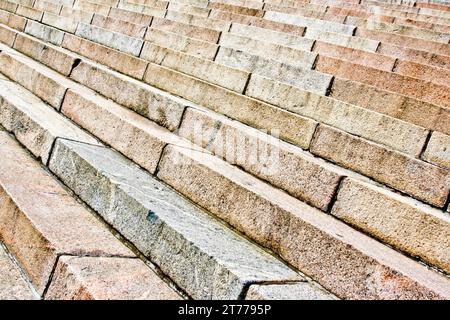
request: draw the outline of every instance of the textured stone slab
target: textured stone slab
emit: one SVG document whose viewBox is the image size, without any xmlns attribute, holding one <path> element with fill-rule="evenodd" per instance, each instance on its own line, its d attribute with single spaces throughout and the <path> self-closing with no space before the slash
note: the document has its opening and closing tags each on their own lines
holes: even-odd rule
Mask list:
<svg viewBox="0 0 450 320">
<path fill-rule="evenodd" d="M 1 23 L 10 27 L 17 30 L 22 31 L 25 29 L 26 21 L 28 21 L 24 18 L 2 10 L 0 10 L 0 23 Z"/>
<path fill-rule="evenodd" d="M 336 99 L 379 112 L 426 128 L 439 131 L 450 134 L 450 128 L 448 124 L 450 120 L 450 109 L 444 108 L 406 96 L 391 92 L 384 91 L 371 86 L 356 82 L 343 79 L 335 78 L 330 91 L 330 96 Z"/>
<path fill-rule="evenodd" d="M 95 14 L 91 23 L 92 25 L 112 31 L 124 34 L 131 37 L 140 38 L 144 37 L 146 31 L 146 27 L 138 24 L 136 24 L 118 19 L 113 18 L 104 16 L 97 14 Z"/>
<path fill-rule="evenodd" d="M 269 57 L 273 60 L 288 64 L 297 67 L 311 69 L 317 56 L 315 53 L 299 50 L 293 48 L 253 39 L 247 38 L 229 33 L 227 34 L 223 34 L 220 39 L 220 45 L 226 47 L 263 57 Z"/>
<path fill-rule="evenodd" d="M 38 298 L 31 288 L 23 274 L 20 268 L 13 260 L 4 249 L 2 244 L 0 244 L 0 300 L 37 300 Z"/>
<path fill-rule="evenodd" d="M 13 13 L 16 12 L 17 8 L 18 8 L 18 4 L 10 1 L 1 1 L 0 4 L 0 9 L 3 10 L 8 11 Z"/>
<path fill-rule="evenodd" d="M 349 47 L 339 45 L 335 45 L 330 43 L 320 41 L 316 41 L 314 45 L 313 51 L 319 53 L 319 54 L 353 62 L 359 64 L 378 69 L 386 71 L 391 71 L 393 68 L 396 61 L 396 57 L 387 56 L 361 50 L 354 49 Z"/>
<path fill-rule="evenodd" d="M 203 17 L 208 17 L 209 14 L 211 10 L 207 8 L 197 7 L 189 5 L 185 5 L 177 3 L 170 2 L 167 8 L 169 10 L 177 11 Z"/>
<path fill-rule="evenodd" d="M 161 89 L 167 91 L 212 110 L 244 123 L 255 128 L 263 130 L 279 130 L 280 138 L 296 144 L 301 147 L 306 148 L 309 144 L 316 122 L 296 115 L 275 107 L 211 84 L 196 79 L 157 65 L 150 64 L 144 80 L 148 83 Z"/>
<path fill-rule="evenodd" d="M 171 49 L 179 51 L 192 55 L 207 59 L 213 60 L 218 48 L 217 44 L 212 43 L 196 39 L 187 37 L 176 33 L 165 31 L 151 27 L 153 28 L 148 28 L 145 38 L 146 41 L 153 43 L 157 45 L 167 47 Z"/>
<path fill-rule="evenodd" d="M 405 252 L 412 256 L 418 257 L 430 264 L 436 266 L 449 273 L 450 269 L 450 253 L 448 249 L 450 245 L 450 217 L 441 211 L 430 207 L 412 199 L 373 185 L 350 179 L 345 179 L 341 185 L 331 213 L 340 219 L 375 237 L 397 249 Z"/>
<path fill-rule="evenodd" d="M 362 234 L 334 218 L 308 206 L 301 202 L 222 161 L 213 156 L 176 147 L 166 148 L 159 166 L 158 177 L 178 191 L 259 243 L 273 250 L 294 266 L 317 281 L 323 286 L 341 298 L 366 299 L 374 298 L 381 299 L 431 299 L 448 297 L 450 285 L 447 278 L 430 270 L 416 262 Z"/>
<path fill-rule="evenodd" d="M 30 35 L 42 40 L 59 46 L 62 42 L 64 36 L 64 32 L 49 26 L 44 25 L 40 23 L 30 20 L 29 19 L 25 28 L 24 32 Z"/>
<path fill-rule="evenodd" d="M 338 77 L 366 84 L 386 91 L 395 92 L 434 104 L 440 106 L 450 108 L 450 92 L 449 87 L 440 85 L 414 78 L 363 66 L 347 61 L 319 55 L 315 63 L 315 70 L 334 75 Z"/>
<path fill-rule="evenodd" d="M 393 71 L 394 72 L 407 76 L 421 79 L 425 81 L 429 81 L 436 84 L 448 87 L 450 82 L 450 70 L 446 69 L 418 63 L 411 61 L 402 60 L 398 60 Z"/>
<path fill-rule="evenodd" d="M 179 135 L 185 137 L 194 143 L 206 149 L 229 163 L 236 165 L 248 172 L 286 191 L 297 198 L 323 210 L 326 210 L 333 197 L 340 178 L 347 174 L 342 170 L 308 154 L 300 149 L 279 141 L 277 137 L 269 135 L 243 125 L 239 123 L 203 110 L 188 108 L 185 112 L 183 120 L 179 130 Z"/>
<path fill-rule="evenodd" d="M 121 20 L 141 25 L 148 26 L 149 26 L 152 21 L 153 17 L 150 15 L 139 13 L 117 8 L 111 8 L 111 10 L 109 13 L 109 17 L 116 19 L 121 19 Z"/>
<path fill-rule="evenodd" d="M 46 24 L 61 30 L 71 33 L 75 33 L 76 30 L 78 25 L 78 20 L 76 19 L 64 17 L 57 15 L 51 13 L 45 12 L 42 19 L 42 23 Z M 60 45 L 60 43 L 57 44 Z"/>
<path fill-rule="evenodd" d="M 44 12 L 41 10 L 37 9 L 27 6 L 19 5 L 16 11 L 16 14 L 33 20 L 40 21 L 42 18 Z"/>
<path fill-rule="evenodd" d="M 15 30 L 3 25 L 0 25 L 0 41 L 10 47 L 12 47 L 16 37 L 17 32 Z"/>
<path fill-rule="evenodd" d="M 67 87 L 67 83 L 60 83 L 52 77 L 52 73 L 44 67 L 35 63 L 31 65 L 27 64 L 28 60 L 21 59 L 13 53 L 7 53 L 4 51 L 0 53 L 0 72 L 4 74 L 9 78 L 20 84 L 56 109 L 59 110 L 62 101 Z"/>
<path fill-rule="evenodd" d="M 197 26 L 189 24 L 166 19 L 154 18 L 152 23 L 152 27 L 157 29 L 180 34 L 190 38 L 193 38 L 213 43 L 217 43 L 219 39 L 220 35 L 220 31 L 212 29 Z"/>
<path fill-rule="evenodd" d="M 281 284 L 265 285 L 251 285 L 246 296 L 246 300 L 316 300 L 335 300 L 336 297 L 308 282 L 299 282 L 301 283 L 280 285 Z"/>
<path fill-rule="evenodd" d="M 126 35 L 110 31 L 105 29 L 82 23 L 79 23 L 78 27 L 75 34 L 78 36 L 97 43 L 104 45 L 135 56 L 139 56 L 139 54 L 143 45 L 143 40 L 127 36 Z"/>
<path fill-rule="evenodd" d="M 307 28 L 305 35 L 304 34 L 305 38 L 312 39 L 329 43 L 346 47 L 350 48 L 372 52 L 376 52 L 379 45 L 379 41 L 371 39 L 367 39 L 363 37 L 357 37 L 349 35 L 345 35 L 332 32 L 327 32 L 319 28 L 318 29 L 312 28 Z"/>
<path fill-rule="evenodd" d="M 308 39 L 302 37 L 289 34 L 260 27 L 243 25 L 244 24 L 233 23 L 231 27 L 230 32 L 240 36 L 272 43 L 300 50 L 310 51 L 313 45 L 314 40 Z"/>
<path fill-rule="evenodd" d="M 306 28 L 304 27 L 264 19 L 256 17 L 237 14 L 230 12 L 212 10 L 209 17 L 214 19 L 218 19 L 228 21 L 232 21 L 233 23 L 237 23 L 245 25 L 249 25 L 266 29 L 287 33 L 296 36 L 302 37 L 304 33 Z"/>
<path fill-rule="evenodd" d="M 264 11 L 259 9 L 257 9 L 241 6 L 223 3 L 215 2 L 211 2 L 208 4 L 208 8 L 223 11 L 228 11 L 234 13 L 245 15 L 258 17 L 262 17 L 264 15 Z"/>
<path fill-rule="evenodd" d="M 91 21 L 94 14 L 89 12 L 83 11 L 79 9 L 74 9 L 69 7 L 63 6 L 63 7 L 59 15 L 63 17 L 70 18 L 71 18 L 78 21 L 89 24 Z"/>
<path fill-rule="evenodd" d="M 151 7 L 135 3 L 120 1 L 118 5 L 118 8 L 136 12 L 145 14 L 150 15 L 156 17 L 164 18 L 166 11 L 164 8 L 159 8 Z"/>
<path fill-rule="evenodd" d="M 68 90 L 61 111 L 66 116 L 80 126 L 90 132 L 95 136 L 108 144 L 151 173 L 155 171 L 164 147 L 169 143 L 179 145 L 186 145 L 182 139 L 132 111 L 125 108 L 99 96 L 89 92 L 77 92 Z"/>
<path fill-rule="evenodd" d="M 59 14 L 62 8 L 62 5 L 57 3 L 40 0 L 36 0 L 34 3 L 33 7 L 42 11 L 48 12 L 56 14 Z"/>
<path fill-rule="evenodd" d="M 96 140 L 81 130 L 35 96 L 21 87 L 9 81 L 2 80 L 2 86 L 0 89 L 1 112 L 0 117 L 0 122 L 5 129 L 13 133 L 20 142 L 24 145 L 37 157 L 46 165 L 55 139 L 61 137 L 96 144 Z"/>
<path fill-rule="evenodd" d="M 221 47 L 216 57 L 215 61 L 228 66 L 246 71 L 250 73 L 263 76 L 295 86 L 302 89 L 325 95 L 331 82 L 332 76 L 302 67 L 297 67 L 284 63 L 243 52 L 244 51 Z M 301 65 L 303 61 L 299 61 L 298 64 Z"/>
<path fill-rule="evenodd" d="M 447 199 L 449 193 L 450 179 L 450 172 L 446 170 L 388 149 L 381 146 L 330 127 L 324 125 L 320 125 L 316 131 L 314 140 L 311 145 L 311 152 L 319 156 L 363 174 L 423 201 L 439 207 L 443 207 Z"/>
<path fill-rule="evenodd" d="M 386 32 L 358 28 L 356 31 L 356 36 L 375 40 L 408 48 L 430 52 L 450 56 L 450 46 L 447 44 L 420 39 L 413 37 L 404 36 Z"/>
<path fill-rule="evenodd" d="M 249 77 L 249 73 L 244 71 L 228 67 L 224 65 L 194 56 L 188 55 L 181 52 L 158 46 L 149 42 L 146 42 L 141 54 L 141 58 L 177 71 L 190 75 L 237 92 L 242 93 L 244 90 Z"/>
<path fill-rule="evenodd" d="M 278 281 L 300 279 L 297 274 L 275 258 L 238 235 L 183 198 L 175 192 L 116 153 L 108 149 L 60 140 L 56 144 L 50 168 L 85 201 L 97 211 L 115 228 L 135 245 L 176 283 L 195 299 L 235 299 L 241 296 L 245 284 L 257 281 Z"/>
<path fill-rule="evenodd" d="M 179 98 L 173 97 L 162 91 L 144 84 L 140 82 L 100 66 L 82 62 L 72 71 L 71 78 L 110 99 L 126 107 L 131 109 L 141 115 L 172 131 L 178 128 L 184 108 L 187 102 Z M 155 74 L 147 72 L 147 77 L 153 77 Z"/>
<path fill-rule="evenodd" d="M 103 224 L 70 195 L 65 190 L 58 181 L 47 172 L 6 133 L 0 133 L 0 150 L 2 158 L 0 165 L 0 232 L 2 240 L 9 250 L 13 254 L 28 276 L 40 295 L 46 286 L 58 256 L 62 254 L 98 256 L 133 256 L 132 252 L 117 240 Z"/>
<path fill-rule="evenodd" d="M 141 80 L 143 77 L 148 63 L 145 61 L 136 57 L 110 48 L 85 39 L 68 34 L 67 33 L 61 46 L 69 50 L 77 53 L 108 67 L 127 75 Z"/>
<path fill-rule="evenodd" d="M 386 145 L 395 149 L 412 155 L 417 157 L 421 153 L 428 135 L 428 130 L 420 127 L 382 114 L 331 98 L 323 96 L 297 88 L 256 75 L 252 75 L 247 88 L 246 94 L 250 96 L 278 106 L 289 111 L 311 118 L 319 122 L 324 123 L 372 141 Z"/>
<path fill-rule="evenodd" d="M 112 257 L 78 257 L 62 256 L 59 260 L 53 278 L 46 295 L 46 300 L 164 300 L 178 300 L 182 298 L 165 283 L 139 259 L 120 258 Z"/>
<path fill-rule="evenodd" d="M 110 6 L 83 0 L 76 0 L 73 6 L 74 9 L 78 9 L 86 12 L 90 12 L 102 14 L 107 16 L 109 12 L 110 8 Z"/>
<path fill-rule="evenodd" d="M 73 55 L 66 52 L 62 52 L 58 49 L 52 46 L 27 35 L 23 34 L 18 34 L 16 40 L 14 44 L 14 49 L 38 61 L 48 67 L 66 76 L 69 75 L 75 62 L 77 58 Z"/>
<path fill-rule="evenodd" d="M 450 170 L 450 136 L 439 132 L 433 132 L 429 141 L 426 149 L 422 157 L 423 159 L 427 161 L 446 168 Z"/>
<path fill-rule="evenodd" d="M 269 20 L 298 25 L 309 28 L 318 29 L 324 31 L 338 33 L 347 35 L 351 36 L 356 28 L 353 26 L 322 20 L 300 16 L 292 15 L 278 12 L 270 11 L 266 11 L 264 18 Z"/>
<path fill-rule="evenodd" d="M 165 18 L 168 19 L 197 26 L 216 30 L 226 32 L 229 30 L 231 23 L 227 21 L 224 21 L 210 17 L 209 18 L 201 17 L 180 12 L 176 11 L 168 10 Z"/>
<path fill-rule="evenodd" d="M 368 20 L 366 27 L 370 30 L 379 30 L 391 33 L 409 36 L 423 39 L 433 41 L 440 42 L 448 44 L 450 40 L 450 34 L 441 33 L 427 29 L 419 28 L 408 26 L 403 26 L 398 24 L 386 23 L 381 22 L 372 20 Z"/>
</svg>

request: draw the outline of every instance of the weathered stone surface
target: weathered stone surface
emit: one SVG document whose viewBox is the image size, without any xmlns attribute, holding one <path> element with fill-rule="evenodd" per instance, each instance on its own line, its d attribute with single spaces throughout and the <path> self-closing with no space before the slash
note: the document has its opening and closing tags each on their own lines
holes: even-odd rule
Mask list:
<svg viewBox="0 0 450 320">
<path fill-rule="evenodd" d="M 176 33 L 164 31 L 153 27 L 148 29 L 145 38 L 145 40 L 160 46 L 166 47 L 192 55 L 207 59 L 213 60 L 219 46 L 216 44 L 192 38 L 186 37 L 182 35 Z"/>
<path fill-rule="evenodd" d="M 450 92 L 449 87 L 440 85 L 414 78 L 363 66 L 347 61 L 346 61 L 320 55 L 315 63 L 315 70 L 326 73 L 332 74 L 338 77 L 370 85 L 385 91 L 395 92 L 434 104 L 443 107 L 450 108 Z"/>
<path fill-rule="evenodd" d="M 169 143 L 179 145 L 188 145 L 184 141 L 168 131 L 158 126 L 134 112 L 92 93 L 85 91 L 81 93 L 69 90 L 66 95 L 61 111 L 66 116 L 73 121 L 132 160 L 151 173 L 154 173 L 164 147 Z"/>
<path fill-rule="evenodd" d="M 286 33 L 263 28 L 261 27 L 242 25 L 244 24 L 233 23 L 231 27 L 230 32 L 238 35 L 244 37 L 250 38 L 256 40 L 260 40 L 288 47 L 306 51 L 310 51 L 313 45 L 314 40 L 309 39 L 302 37 L 293 35 Z"/>
<path fill-rule="evenodd" d="M 56 109 L 59 110 L 62 101 L 67 88 L 66 83 L 60 83 L 52 77 L 52 73 L 44 67 L 32 61 L 30 66 L 30 61 L 11 52 L 2 51 L 0 54 L 0 72 L 4 74 L 9 78 L 20 84 Z"/>
<path fill-rule="evenodd" d="M 90 23 L 92 20 L 94 13 L 92 13 L 76 9 L 70 8 L 72 7 L 63 6 L 61 11 L 59 14 L 60 16 L 73 19 L 84 23 Z"/>
<path fill-rule="evenodd" d="M 66 34 L 62 43 L 62 47 L 77 53 L 122 73 L 141 80 L 143 77 L 148 63 L 145 61 L 136 57 L 110 48 L 96 43 L 70 34 Z"/>
<path fill-rule="evenodd" d="M 376 21 L 373 19 L 369 19 L 366 26 L 369 30 L 378 30 L 396 34 L 404 35 L 427 40 L 445 43 L 448 44 L 450 40 L 450 34 L 441 33 L 427 29 L 419 28 L 408 26 L 404 26 L 397 24 L 387 23 Z"/>
<path fill-rule="evenodd" d="M 426 149 L 422 157 L 423 159 L 427 161 L 446 168 L 450 170 L 450 136 L 439 132 L 433 132 L 429 141 Z"/>
<path fill-rule="evenodd" d="M 59 260 L 49 288 L 45 297 L 48 300 L 160 300 L 178 300 L 182 298 L 165 283 L 139 259 L 108 257 L 78 257 L 62 256 Z"/>
<path fill-rule="evenodd" d="M 21 271 L 19 266 L 15 263 L 5 250 L 0 242 L 0 300 L 37 300 L 38 298 L 31 287 L 27 282 Z"/>
<path fill-rule="evenodd" d="M 148 68 L 144 81 L 161 89 L 171 92 L 195 103 L 261 130 L 279 130 L 280 138 L 296 144 L 301 147 L 306 148 L 309 144 L 317 122 L 296 115 L 278 108 L 241 95 L 234 92 L 196 79 L 157 65 L 150 64 Z"/>
<path fill-rule="evenodd" d="M 32 20 L 28 20 L 24 32 L 28 34 L 44 41 L 49 42 L 56 45 L 60 45 L 62 42 L 64 36 L 64 32 L 60 30 L 42 24 Z"/>
<path fill-rule="evenodd" d="M 271 11 L 266 11 L 264 18 L 269 20 L 303 26 L 308 28 L 319 29 L 325 31 L 344 34 L 349 35 L 353 35 L 355 28 L 354 26 L 346 25 L 339 23 L 300 16 Z"/>
<path fill-rule="evenodd" d="M 83 11 L 97 13 L 107 16 L 109 12 L 111 7 L 109 5 L 105 5 L 97 3 L 87 1 L 83 0 L 75 0 L 75 2 L 73 6 L 74 9 L 78 9 Z"/>
<path fill-rule="evenodd" d="M 152 21 L 153 17 L 150 15 L 140 13 L 121 9 L 117 8 L 111 8 L 111 10 L 109 13 L 109 17 L 116 19 L 121 19 L 121 20 L 141 25 L 148 26 L 149 26 Z"/>
<path fill-rule="evenodd" d="M 425 205 L 417 201 L 376 186 L 351 179 L 345 179 L 340 186 L 336 201 L 331 212 L 333 215 L 397 249 L 416 257 L 420 257 L 423 261 L 440 268 L 450 274 L 450 253 L 448 249 L 450 245 L 450 217 L 441 211 Z"/>
<path fill-rule="evenodd" d="M 101 256 L 133 256 L 132 252 L 118 241 L 103 224 L 65 191 L 58 181 L 48 173 L 6 133 L 0 133 L 0 150 L 2 157 L 0 165 L 0 237 L 9 250 L 16 258 L 41 295 L 48 281 L 57 258 L 59 254 Z"/>
<path fill-rule="evenodd" d="M 63 17 L 51 13 L 45 12 L 42 19 L 42 23 L 52 26 L 56 28 L 70 33 L 74 33 L 76 31 L 78 24 L 78 20 L 71 18 Z"/>
<path fill-rule="evenodd" d="M 82 62 L 72 71 L 71 78 L 80 83 L 107 97 L 147 118 L 172 131 L 178 128 L 184 108 L 187 102 L 181 99 L 169 95 L 162 91 L 144 84 L 131 78 L 127 77 L 98 65 Z M 146 79 L 154 77 L 153 72 L 147 72 Z"/>
<path fill-rule="evenodd" d="M 1 1 L 0 4 L 0 8 L 1 10 L 5 10 L 13 13 L 16 12 L 18 5 L 19 4 L 9 1 Z"/>
<path fill-rule="evenodd" d="M 166 12 L 167 11 L 163 8 L 158 8 L 142 5 L 135 3 L 120 1 L 118 5 L 118 8 L 136 12 L 162 18 L 165 16 Z M 107 14 L 101 13 L 105 15 Z"/>
<path fill-rule="evenodd" d="M 412 61 L 402 60 L 398 60 L 393 71 L 394 72 L 407 76 L 414 77 L 448 87 L 450 82 L 450 70 L 446 69 L 418 63 Z"/>
<path fill-rule="evenodd" d="M 312 70 L 307 67 L 302 67 L 302 62 L 298 61 L 296 66 L 265 58 L 238 50 L 222 47 L 218 51 L 215 61 L 222 64 L 235 68 L 244 70 L 255 75 L 260 75 L 295 86 L 302 89 L 325 95 L 331 82 L 333 76 Z"/>
<path fill-rule="evenodd" d="M 363 174 L 423 201 L 439 207 L 443 207 L 447 199 L 449 193 L 450 179 L 450 172 L 446 170 L 381 146 L 333 128 L 320 124 L 315 133 L 314 140 L 311 145 L 311 152 L 319 156 Z"/>
<path fill-rule="evenodd" d="M 184 23 L 166 19 L 154 18 L 152 24 L 152 28 L 157 28 L 157 29 L 180 34 L 190 38 L 193 38 L 209 42 L 216 43 L 218 42 L 220 35 L 220 31 L 216 30 Z"/>
<path fill-rule="evenodd" d="M 450 134 L 450 128 L 448 124 L 450 120 L 450 109 L 441 107 L 409 97 L 395 93 L 381 90 L 369 85 L 343 79 L 335 78 L 330 90 L 330 96 L 336 99 L 379 112 L 426 128 L 439 131 Z"/>
<path fill-rule="evenodd" d="M 361 64 L 370 67 L 376 68 L 381 70 L 390 71 L 392 70 L 396 61 L 395 57 L 388 56 L 356 49 L 353 48 L 320 41 L 316 41 L 313 48 L 313 51 L 323 55 L 350 61 L 354 63 Z"/>
<path fill-rule="evenodd" d="M 359 50 L 363 50 L 371 52 L 376 52 L 377 48 L 379 44 L 379 41 L 363 38 L 365 37 L 358 37 L 331 32 L 327 32 L 319 28 L 320 29 L 307 28 L 304 36 L 309 39 L 313 39 L 338 45 Z"/>
<path fill-rule="evenodd" d="M 61 137 L 94 144 L 97 144 L 96 140 L 85 133 L 35 96 L 21 87 L 13 83 L 3 79 L 0 91 L 0 122 L 6 129 L 14 134 L 19 141 L 24 145 L 37 157 L 46 165 L 55 139 Z"/>
<path fill-rule="evenodd" d="M 208 8 L 218 10 L 224 11 L 228 11 L 234 13 L 245 15 L 258 17 L 262 17 L 264 15 L 264 11 L 258 9 L 241 6 L 223 3 L 213 2 L 208 3 Z"/>
<path fill-rule="evenodd" d="M 201 27 L 227 32 L 229 29 L 231 24 L 230 22 L 212 18 L 212 17 L 208 18 L 192 15 L 172 10 L 168 10 L 165 18 L 168 19 Z"/>
<path fill-rule="evenodd" d="M 192 6 L 190 5 L 185 5 L 178 3 L 170 2 L 166 10 L 170 10 L 177 11 L 194 15 L 204 17 L 208 17 L 209 14 L 211 10 L 206 8 Z"/>
<path fill-rule="evenodd" d="M 244 90 L 250 73 L 244 71 L 228 67 L 224 65 L 194 56 L 189 55 L 153 44 L 149 42 L 145 42 L 141 55 L 141 58 L 177 71 L 190 75 L 237 92 L 242 93 Z"/>
<path fill-rule="evenodd" d="M 24 34 L 18 34 L 14 45 L 14 49 L 38 61 L 48 67 L 66 76 L 69 75 L 77 58 L 67 52 L 62 52 L 58 49 L 46 43 Z"/>
<path fill-rule="evenodd" d="M 288 64 L 297 67 L 310 69 L 313 65 L 317 55 L 313 53 L 292 48 L 259 40 L 257 40 L 228 33 L 229 34 L 222 34 L 219 42 L 222 47 L 226 47 L 263 57 L 269 57 L 273 60 Z"/>
<path fill-rule="evenodd" d="M 110 31 L 105 29 L 82 23 L 79 23 L 75 34 L 78 36 L 86 39 L 118 50 L 138 57 L 143 45 L 143 40 L 127 36 L 126 35 Z"/>
<path fill-rule="evenodd" d="M 301 115 L 332 126 L 372 141 L 386 145 L 400 151 L 416 156 L 420 154 L 427 138 L 428 130 L 400 120 L 347 103 L 297 88 L 256 75 L 252 75 L 245 94 L 278 106 L 282 108 Z"/>
<path fill-rule="evenodd" d="M 103 16 L 99 14 L 95 14 L 91 23 L 92 25 L 112 31 L 124 34 L 131 37 L 139 38 L 143 38 L 145 34 L 146 30 L 146 26 L 125 21 L 109 17 Z"/>
<path fill-rule="evenodd" d="M 195 299 L 235 299 L 241 296 L 245 284 L 255 281 L 278 281 L 300 279 L 296 273 L 267 253 L 238 235 L 183 198 L 175 192 L 111 150 L 68 141 L 58 140 L 56 144 L 50 167 L 53 172 L 68 185 L 85 201 L 104 217 L 109 223 L 131 241 L 165 273 Z"/>
<path fill-rule="evenodd" d="M 342 298 L 365 299 L 375 298 L 380 299 L 432 299 L 449 297 L 450 285 L 447 278 L 430 270 L 416 262 L 364 235 L 332 217 L 308 206 L 301 202 L 222 161 L 213 156 L 176 147 L 168 147 L 165 152 L 159 166 L 158 177 L 178 191 L 259 243 L 273 250 L 294 266 L 320 283 L 324 287 Z"/>
<path fill-rule="evenodd" d="M 27 20 L 23 17 L 18 16 L 6 11 L 0 10 L 0 23 L 4 24 L 10 27 L 19 31 L 23 31 L 25 28 L 26 22 Z"/>
<path fill-rule="evenodd" d="M 19 5 L 16 11 L 16 15 L 20 15 L 33 20 L 40 21 L 42 18 L 44 12 L 41 10 L 37 9 L 27 6 Z"/>
<path fill-rule="evenodd" d="M 277 31 L 290 34 L 297 36 L 302 37 L 305 31 L 305 27 L 268 20 L 256 17 L 237 14 L 230 12 L 220 11 L 216 10 L 212 10 L 209 17 L 214 19 L 218 19 L 227 21 L 231 21 L 235 23 L 263 28 Z"/>
<path fill-rule="evenodd" d="M 185 112 L 184 117 L 179 130 L 179 134 L 230 163 L 237 165 L 246 171 L 286 191 L 297 198 L 325 211 L 332 199 L 340 179 L 346 173 L 342 170 L 316 158 L 298 148 L 286 143 L 279 141 L 274 132 L 269 135 L 243 125 L 239 123 L 203 110 L 188 108 Z"/>
<path fill-rule="evenodd" d="M 34 3 L 33 7 L 42 11 L 49 12 L 56 14 L 59 14 L 62 8 L 62 5 L 57 3 L 40 0 L 36 0 Z"/>
<path fill-rule="evenodd" d="M 316 300 L 335 300 L 336 297 L 308 282 L 302 282 L 298 283 L 292 284 L 255 285 L 251 285 L 246 296 L 246 300 Z"/>
<path fill-rule="evenodd" d="M 366 38 L 375 40 L 396 45 L 403 47 L 426 51 L 445 55 L 450 56 L 450 46 L 447 44 L 420 39 L 414 37 L 410 37 L 401 35 L 397 35 L 392 33 L 371 30 L 362 28 L 357 28 L 355 35 L 358 37 Z"/>
<path fill-rule="evenodd" d="M 16 37 L 17 32 L 14 30 L 6 26 L 2 25 L 0 25 L 0 41 L 10 47 L 12 47 Z"/>
</svg>

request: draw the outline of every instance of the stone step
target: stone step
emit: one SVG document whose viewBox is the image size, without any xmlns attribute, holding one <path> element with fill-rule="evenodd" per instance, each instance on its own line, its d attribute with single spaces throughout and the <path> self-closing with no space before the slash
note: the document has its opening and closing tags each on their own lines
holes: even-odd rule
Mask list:
<svg viewBox="0 0 450 320">
<path fill-rule="evenodd" d="M 101 222 L 81 204 L 50 174 L 43 168 L 12 138 L 5 131 L 0 131 L 0 152 L 2 159 L 0 166 L 0 199 L 2 209 L 0 213 L 0 232 L 2 240 L 10 252 L 17 260 L 39 294 L 45 298 L 51 287 L 51 298 L 62 299 L 76 298 L 73 294 L 82 294 L 79 299 L 107 298 L 120 299 L 131 299 L 136 294 L 143 299 L 180 299 L 179 295 L 141 261 L 109 231 L 105 224 Z M 84 273 L 89 279 L 74 279 L 71 270 L 65 274 L 59 272 L 59 268 L 65 261 L 74 262 L 80 259 L 90 261 L 90 268 L 85 268 Z M 104 261 L 115 261 L 115 269 L 122 270 L 133 267 L 136 277 L 123 277 L 120 272 L 112 273 L 113 269 L 105 265 Z M 90 293 L 102 288 L 96 292 L 107 291 L 102 296 Z M 147 288 L 158 288 L 157 292 L 149 292 Z M 67 290 L 69 284 L 73 291 Z M 52 273 L 56 267 L 57 273 Z"/>
<path fill-rule="evenodd" d="M 135 245 L 138 249 L 181 287 L 192 297 L 198 299 L 233 299 L 242 298 L 245 288 L 252 283 L 267 282 L 283 282 L 302 281 L 302 277 L 275 258 L 237 234 L 148 174 L 112 150 L 66 140 L 57 140 L 49 167 L 56 175 L 110 224 Z"/>
<path fill-rule="evenodd" d="M 160 179 L 199 205 L 208 210 L 262 245 L 272 249 L 284 259 L 337 295 L 342 298 L 434 298 L 446 296 L 449 291 L 447 279 L 398 253 L 363 235 L 339 221 L 306 205 L 244 173 L 212 156 L 178 147 L 170 146 L 165 149 L 157 174 Z M 381 280 L 389 275 L 389 283 Z M 369 282 L 374 285 L 365 286 Z"/>
<path fill-rule="evenodd" d="M 279 82 L 253 74 L 250 79 L 246 92 L 247 95 L 261 100 L 298 114 L 332 126 L 361 137 L 390 147 L 402 152 L 418 157 L 423 149 L 428 133 L 425 129 L 360 107 L 331 98 L 316 94 Z"/>
<path fill-rule="evenodd" d="M 23 273 L 23 271 L 12 256 L 7 251 L 2 243 L 0 243 L 0 300 L 36 300 L 39 298 L 33 287 L 29 283 L 29 281 Z"/>
<path fill-rule="evenodd" d="M 147 27 L 137 24 L 120 20 L 121 19 L 116 19 L 98 14 L 95 14 L 91 23 L 93 25 L 101 28 L 110 30 L 116 32 L 122 33 L 128 36 L 138 38 L 143 38 L 145 34 Z"/>
</svg>

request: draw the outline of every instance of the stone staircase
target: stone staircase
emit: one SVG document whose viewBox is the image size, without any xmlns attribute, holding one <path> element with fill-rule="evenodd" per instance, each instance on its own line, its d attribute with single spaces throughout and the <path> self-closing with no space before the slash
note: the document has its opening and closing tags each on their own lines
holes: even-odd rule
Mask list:
<svg viewBox="0 0 450 320">
<path fill-rule="evenodd" d="M 450 0 L 344 0 L 0 0 L 0 298 L 10 299 L 450 299 Z"/>
</svg>

